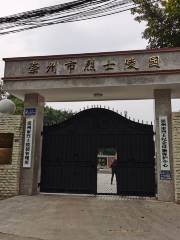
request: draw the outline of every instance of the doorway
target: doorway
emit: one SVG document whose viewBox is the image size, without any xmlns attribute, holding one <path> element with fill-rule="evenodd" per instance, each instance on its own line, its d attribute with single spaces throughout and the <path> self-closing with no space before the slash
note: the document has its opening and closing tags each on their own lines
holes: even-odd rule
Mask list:
<svg viewBox="0 0 180 240">
<path fill-rule="evenodd" d="M 97 194 L 108 195 L 116 195 L 117 193 L 117 187 L 115 163 L 117 160 L 117 151 L 115 148 L 111 147 L 106 147 L 108 148 L 102 148 L 98 150 L 97 159 Z"/>
</svg>

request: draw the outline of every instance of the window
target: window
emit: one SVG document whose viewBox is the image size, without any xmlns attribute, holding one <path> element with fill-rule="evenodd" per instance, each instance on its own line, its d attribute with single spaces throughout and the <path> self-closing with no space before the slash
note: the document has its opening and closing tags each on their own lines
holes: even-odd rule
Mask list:
<svg viewBox="0 0 180 240">
<path fill-rule="evenodd" d="M 11 164 L 12 160 L 12 153 L 13 141 L 13 137 L 14 135 L 10 133 L 0 133 L 0 164 Z"/>
</svg>

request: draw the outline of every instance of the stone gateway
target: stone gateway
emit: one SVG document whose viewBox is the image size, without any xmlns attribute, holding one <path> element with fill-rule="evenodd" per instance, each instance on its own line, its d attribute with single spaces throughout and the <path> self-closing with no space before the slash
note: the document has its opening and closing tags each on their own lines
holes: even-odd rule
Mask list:
<svg viewBox="0 0 180 240">
<path fill-rule="evenodd" d="M 156 166 L 153 173 L 157 183 L 157 199 L 165 201 L 180 201 L 180 198 L 177 192 L 179 181 L 178 169 L 179 165 L 178 146 L 178 139 L 176 133 L 172 133 L 172 121 L 171 98 L 180 98 L 180 48 L 174 48 L 172 49 L 142 50 L 118 52 L 96 53 L 65 55 L 12 58 L 4 59 L 5 63 L 5 70 L 4 81 L 6 90 L 10 93 L 24 100 L 25 104 L 25 114 L 24 115 L 26 124 L 25 130 L 24 148 L 21 166 L 20 185 L 20 194 L 25 194 L 30 195 L 35 194 L 40 190 L 39 185 L 41 177 L 41 167 L 43 131 L 43 111 L 45 102 L 62 101 L 87 101 L 110 100 L 117 100 L 154 99 L 155 105 L 155 154 L 154 154 Z M 177 123 L 179 115 L 175 115 L 174 126 L 178 129 Z M 175 153 L 173 162 L 173 150 Z M 63 144 L 58 147 L 61 148 Z"/>
</svg>

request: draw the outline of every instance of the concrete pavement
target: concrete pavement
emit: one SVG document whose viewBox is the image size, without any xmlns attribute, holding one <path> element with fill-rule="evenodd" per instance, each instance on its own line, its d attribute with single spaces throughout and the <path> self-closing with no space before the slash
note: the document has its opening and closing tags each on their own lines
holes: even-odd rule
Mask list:
<svg viewBox="0 0 180 240">
<path fill-rule="evenodd" d="M 116 176 L 114 176 L 113 183 L 111 186 L 111 173 L 97 173 L 97 193 L 104 193 L 109 194 L 114 193 L 112 194 L 117 194 L 117 187 L 116 180 Z"/>
<path fill-rule="evenodd" d="M 87 197 L 44 195 L 31 196 L 33 197 L 24 196 L 20 196 L 0 201 L 0 240 L 82 240 L 156 240 L 178 240 L 180 235 L 180 206 L 173 203 L 169 203 L 159 202 L 155 200 L 116 200 L 116 198 Z"/>
</svg>

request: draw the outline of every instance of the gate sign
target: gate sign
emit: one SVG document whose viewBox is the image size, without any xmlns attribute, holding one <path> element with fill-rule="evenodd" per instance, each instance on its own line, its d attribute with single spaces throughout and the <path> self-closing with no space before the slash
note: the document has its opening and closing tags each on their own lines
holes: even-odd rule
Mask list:
<svg viewBox="0 0 180 240">
<path fill-rule="evenodd" d="M 162 180 L 165 179 L 170 179 L 170 169 L 169 152 L 169 147 L 168 130 L 168 123 L 167 116 L 160 116 L 159 119 L 160 138 L 160 148 L 161 166 L 161 172 L 160 176 Z"/>
<path fill-rule="evenodd" d="M 29 116 L 36 115 L 36 108 L 25 108 L 25 111 L 24 112 L 25 116 Z"/>
<path fill-rule="evenodd" d="M 33 120 L 34 122 L 33 118 L 27 118 L 26 121 L 25 137 L 24 150 L 23 167 L 24 168 L 30 168 L 31 166 L 32 158 L 31 160 L 32 156 L 32 145 L 33 129 Z"/>
</svg>

